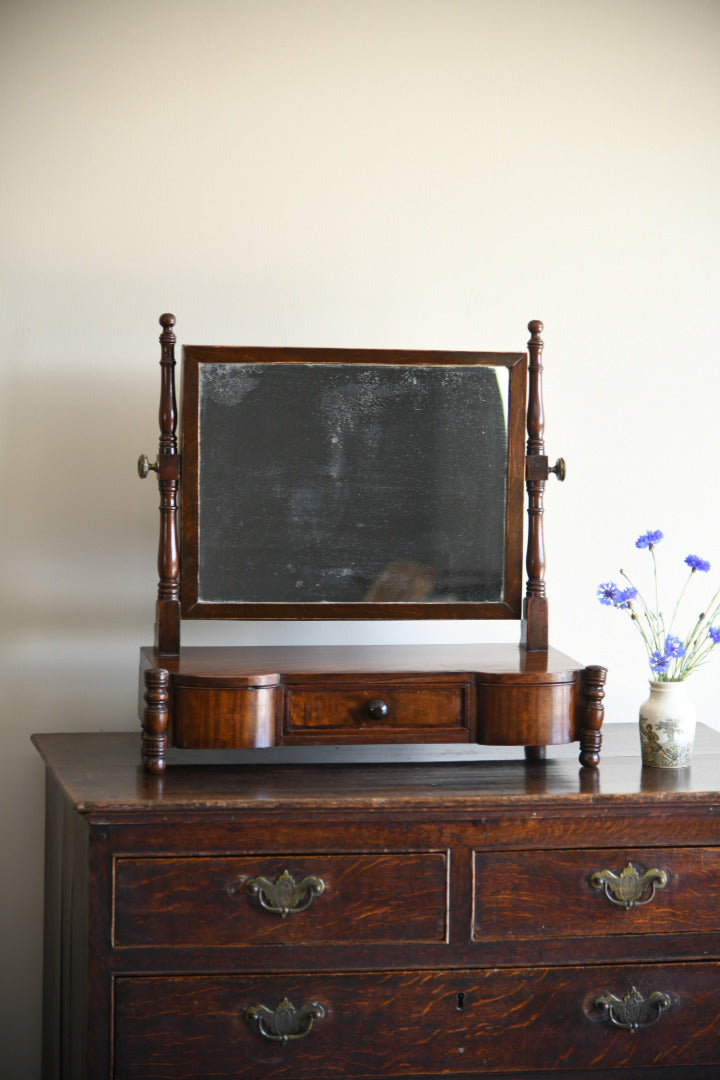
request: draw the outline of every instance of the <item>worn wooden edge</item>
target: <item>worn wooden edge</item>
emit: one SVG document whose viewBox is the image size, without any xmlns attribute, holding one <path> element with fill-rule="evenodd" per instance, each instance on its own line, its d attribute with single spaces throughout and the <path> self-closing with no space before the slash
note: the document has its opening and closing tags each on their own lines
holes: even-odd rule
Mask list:
<svg viewBox="0 0 720 1080">
<path fill-rule="evenodd" d="M 257 677 L 283 679 L 298 676 L 325 678 L 329 675 L 384 677 L 390 679 L 452 675 L 463 677 L 480 675 L 490 681 L 510 675 L 520 681 L 538 682 L 572 681 L 585 666 L 555 648 L 530 654 L 519 645 L 489 643 L 483 644 L 435 645 L 431 644 L 345 646 L 341 645 L 283 646 L 199 646 L 183 647 L 177 656 L 163 656 L 150 646 L 142 647 L 140 651 L 143 663 L 165 668 L 175 677 L 221 676 L 234 679 Z"/>
<path fill-rule="evenodd" d="M 609 724 L 606 728 L 606 751 L 599 769 L 590 769 L 577 765 L 575 744 L 551 747 L 544 762 L 525 762 L 522 748 L 473 747 L 467 760 L 468 747 L 423 747 L 429 760 L 402 760 L 413 748 L 364 747 L 324 748 L 286 747 L 267 750 L 216 752 L 169 752 L 166 774 L 157 777 L 143 771 L 139 758 L 140 736 L 135 732 L 35 734 L 31 740 L 48 767 L 61 781 L 79 812 L 102 817 L 136 810 L 139 821 L 168 809 L 192 815 L 220 811 L 284 812 L 291 805 L 318 816 L 363 810 L 415 817 L 424 811 L 449 818 L 472 809 L 475 814 L 499 812 L 527 818 L 528 814 L 557 813 L 559 803 L 572 812 L 612 813 L 640 803 L 648 814 L 668 815 L 670 803 L 677 814 L 700 803 L 707 805 L 708 828 L 715 829 L 720 817 L 720 733 L 699 724 L 693 767 L 679 770 L 652 769 L 642 765 L 636 724 Z M 387 759 L 390 749 L 398 751 L 393 761 L 377 760 L 378 754 Z"/>
</svg>

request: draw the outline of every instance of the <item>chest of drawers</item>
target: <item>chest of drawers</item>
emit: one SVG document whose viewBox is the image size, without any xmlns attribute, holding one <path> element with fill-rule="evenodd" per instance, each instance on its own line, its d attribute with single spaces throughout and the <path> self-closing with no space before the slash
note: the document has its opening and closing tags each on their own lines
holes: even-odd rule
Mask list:
<svg viewBox="0 0 720 1080">
<path fill-rule="evenodd" d="M 636 1076 L 704 1080 L 720 1075 L 720 900 L 720 735 L 702 729 L 693 768 L 673 773 L 641 768 L 635 728 L 610 725 L 599 770 L 578 767 L 573 748 L 539 763 L 520 760 L 401 764 L 170 765 L 164 777 L 150 776 L 138 765 L 135 735 L 36 735 L 47 770 L 46 929 L 44 1080 L 137 1080 L 450 1078 L 630 1080 Z"/>
</svg>

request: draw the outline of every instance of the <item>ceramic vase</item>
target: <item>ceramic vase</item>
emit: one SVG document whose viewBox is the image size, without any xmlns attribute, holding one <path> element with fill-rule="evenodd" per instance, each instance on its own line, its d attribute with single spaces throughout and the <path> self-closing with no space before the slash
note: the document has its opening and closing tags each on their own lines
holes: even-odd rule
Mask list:
<svg viewBox="0 0 720 1080">
<path fill-rule="evenodd" d="M 639 719 L 642 760 L 644 765 L 661 768 L 676 769 L 685 767 L 690 764 L 693 751 L 696 722 L 696 710 L 688 695 L 686 681 L 658 681 L 650 680 L 650 697 L 640 706 Z"/>
</svg>

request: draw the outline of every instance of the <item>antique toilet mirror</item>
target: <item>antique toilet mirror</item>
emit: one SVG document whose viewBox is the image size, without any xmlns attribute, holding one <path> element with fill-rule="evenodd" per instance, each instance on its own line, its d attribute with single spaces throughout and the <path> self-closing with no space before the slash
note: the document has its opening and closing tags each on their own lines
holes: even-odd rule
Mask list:
<svg viewBox="0 0 720 1080">
<path fill-rule="evenodd" d="M 167 748 L 240 749 L 293 745 L 459 742 L 525 746 L 529 757 L 543 756 L 545 745 L 578 740 L 583 765 L 599 762 L 604 668 L 586 668 L 549 647 L 542 516 L 544 488 L 550 472 L 564 479 L 562 458 L 551 469 L 544 450 L 541 322 L 531 322 L 528 352 L 511 353 L 184 346 L 180 410 L 176 405 L 174 315 L 162 315 L 160 441 L 156 463 L 140 457 L 139 475 L 157 472 L 160 495 L 159 577 L 155 645 L 141 650 L 142 761 L 151 772 L 164 770 Z M 285 620 L 506 619 L 521 621 L 520 644 L 408 646 L 180 647 L 181 619 L 281 619 Z M 527 550 L 522 546 L 525 508 L 528 516 Z"/>
</svg>

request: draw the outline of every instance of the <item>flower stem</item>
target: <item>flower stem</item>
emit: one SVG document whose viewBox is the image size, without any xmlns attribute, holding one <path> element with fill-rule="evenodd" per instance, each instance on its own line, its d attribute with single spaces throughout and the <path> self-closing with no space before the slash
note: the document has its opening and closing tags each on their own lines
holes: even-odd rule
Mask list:
<svg viewBox="0 0 720 1080">
<path fill-rule="evenodd" d="M 681 590 L 674 608 L 668 631 L 668 633 L 671 633 L 680 604 L 695 570 L 691 569 L 689 574 L 686 579 L 682 589 Z"/>
</svg>

